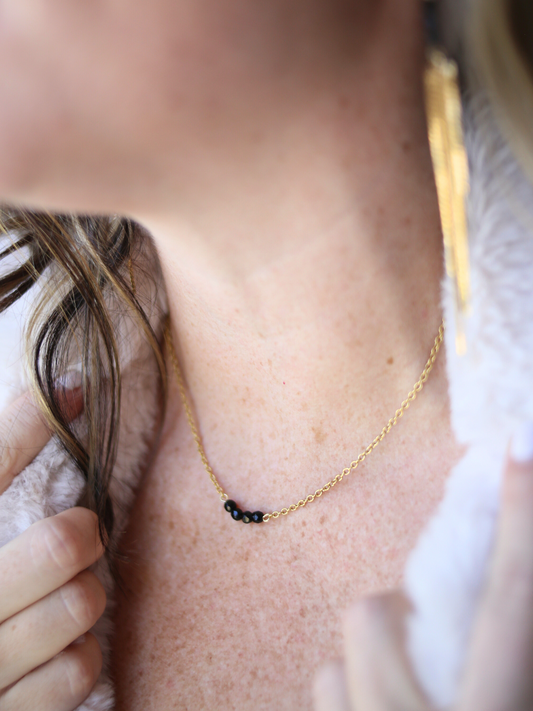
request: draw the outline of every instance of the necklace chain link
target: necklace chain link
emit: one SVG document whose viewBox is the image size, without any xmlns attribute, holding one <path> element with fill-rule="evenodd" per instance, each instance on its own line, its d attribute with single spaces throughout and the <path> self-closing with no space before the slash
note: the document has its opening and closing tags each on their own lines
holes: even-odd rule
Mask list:
<svg viewBox="0 0 533 711">
<path fill-rule="evenodd" d="M 357 468 L 382 441 L 391 430 L 395 426 L 423 388 L 434 365 L 443 340 L 445 324 L 442 320 L 428 359 L 419 378 L 403 402 L 380 432 L 364 450 L 345 468 L 323 486 L 299 501 L 281 509 L 263 514 L 263 522 L 285 516 L 311 503 L 326 493 L 357 469 Z M 219 495 L 222 502 L 227 502 L 229 498 L 217 479 L 205 452 L 200 434 L 187 398 L 186 388 L 173 341 L 169 320 L 165 328 L 165 339 L 169 352 L 187 419 L 195 441 L 202 463 Z"/>
</svg>

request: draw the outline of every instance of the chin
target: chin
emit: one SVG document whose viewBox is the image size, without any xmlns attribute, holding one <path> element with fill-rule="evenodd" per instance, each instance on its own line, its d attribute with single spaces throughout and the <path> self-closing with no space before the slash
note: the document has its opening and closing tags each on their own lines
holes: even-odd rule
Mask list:
<svg viewBox="0 0 533 711">
<path fill-rule="evenodd" d="M 118 170 L 112 168 L 112 159 L 107 158 L 105 164 L 97 159 L 97 150 L 88 145 L 77 154 L 59 141 L 41 138 L 37 141 L 18 137 L 12 139 L 8 132 L 3 132 L 0 124 L 0 203 L 36 210 L 41 210 L 56 213 L 103 214 L 127 213 L 127 207 L 120 198 L 120 194 L 129 194 L 127 179 L 122 180 Z M 93 156 L 90 161 L 86 154 L 92 152 Z"/>
</svg>

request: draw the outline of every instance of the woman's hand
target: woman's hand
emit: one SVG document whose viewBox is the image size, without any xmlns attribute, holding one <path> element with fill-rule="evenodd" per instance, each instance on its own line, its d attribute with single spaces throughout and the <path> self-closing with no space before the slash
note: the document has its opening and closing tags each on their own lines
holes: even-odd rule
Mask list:
<svg viewBox="0 0 533 711">
<path fill-rule="evenodd" d="M 95 575 L 87 570 L 103 553 L 95 515 L 86 509 L 74 508 L 34 524 L 25 532 L 0 549 L 0 711 L 70 711 L 78 706 L 89 694 L 101 671 L 102 657 L 98 643 L 93 635 L 85 634 L 103 613 L 106 601 L 104 589 Z M 24 395 L 0 416 L 0 491 L 4 491 L 15 477 L 28 465 L 50 438 L 50 433 L 29 395 Z M 81 411 L 81 395 L 72 390 L 67 396 L 66 404 L 73 417 Z"/>
<path fill-rule="evenodd" d="M 528 426 L 514 439 L 504 479 L 502 493 L 502 507 L 489 577 L 479 607 L 458 700 L 453 711 L 527 711 L 533 707 L 533 429 Z M 318 676 L 315 685 L 316 711 L 428 711 L 431 707 L 416 683 L 405 651 L 404 622 L 410 606 L 401 592 L 366 598 L 360 601 L 346 615 L 344 628 L 345 648 L 344 661 L 327 666 Z"/>
</svg>

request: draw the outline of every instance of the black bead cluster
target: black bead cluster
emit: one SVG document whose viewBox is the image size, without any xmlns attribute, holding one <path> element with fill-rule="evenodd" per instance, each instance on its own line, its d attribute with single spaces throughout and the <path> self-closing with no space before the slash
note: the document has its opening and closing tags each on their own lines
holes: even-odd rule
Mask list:
<svg viewBox="0 0 533 711">
<path fill-rule="evenodd" d="M 264 514 L 259 511 L 252 513 L 248 511 L 242 512 L 233 500 L 227 500 L 224 504 L 225 510 L 230 513 L 232 518 L 237 521 L 241 521 L 247 524 L 252 522 L 257 523 L 262 523 Z"/>
</svg>

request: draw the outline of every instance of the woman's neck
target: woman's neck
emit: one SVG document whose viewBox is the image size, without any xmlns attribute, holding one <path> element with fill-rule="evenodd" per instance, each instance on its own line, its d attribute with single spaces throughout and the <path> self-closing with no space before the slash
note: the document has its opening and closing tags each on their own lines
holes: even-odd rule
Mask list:
<svg viewBox="0 0 533 711">
<path fill-rule="evenodd" d="M 242 472 L 241 488 L 255 467 L 274 472 L 281 462 L 320 467 L 335 455 L 342 462 L 377 433 L 410 389 L 423 367 L 440 322 L 439 292 L 442 268 L 439 221 L 424 120 L 421 80 L 423 53 L 417 14 L 411 6 L 388 3 L 364 55 L 327 87 L 309 78 L 301 102 L 272 108 L 284 117 L 283 130 L 251 132 L 236 149 L 238 160 L 228 162 L 225 180 L 214 168 L 203 194 L 180 210 L 151 215 L 143 220 L 153 233 L 162 262 L 178 351 L 208 452 L 215 462 Z M 434 392 L 417 405 L 421 413 L 443 415 L 443 378 L 436 372 Z"/>
</svg>

